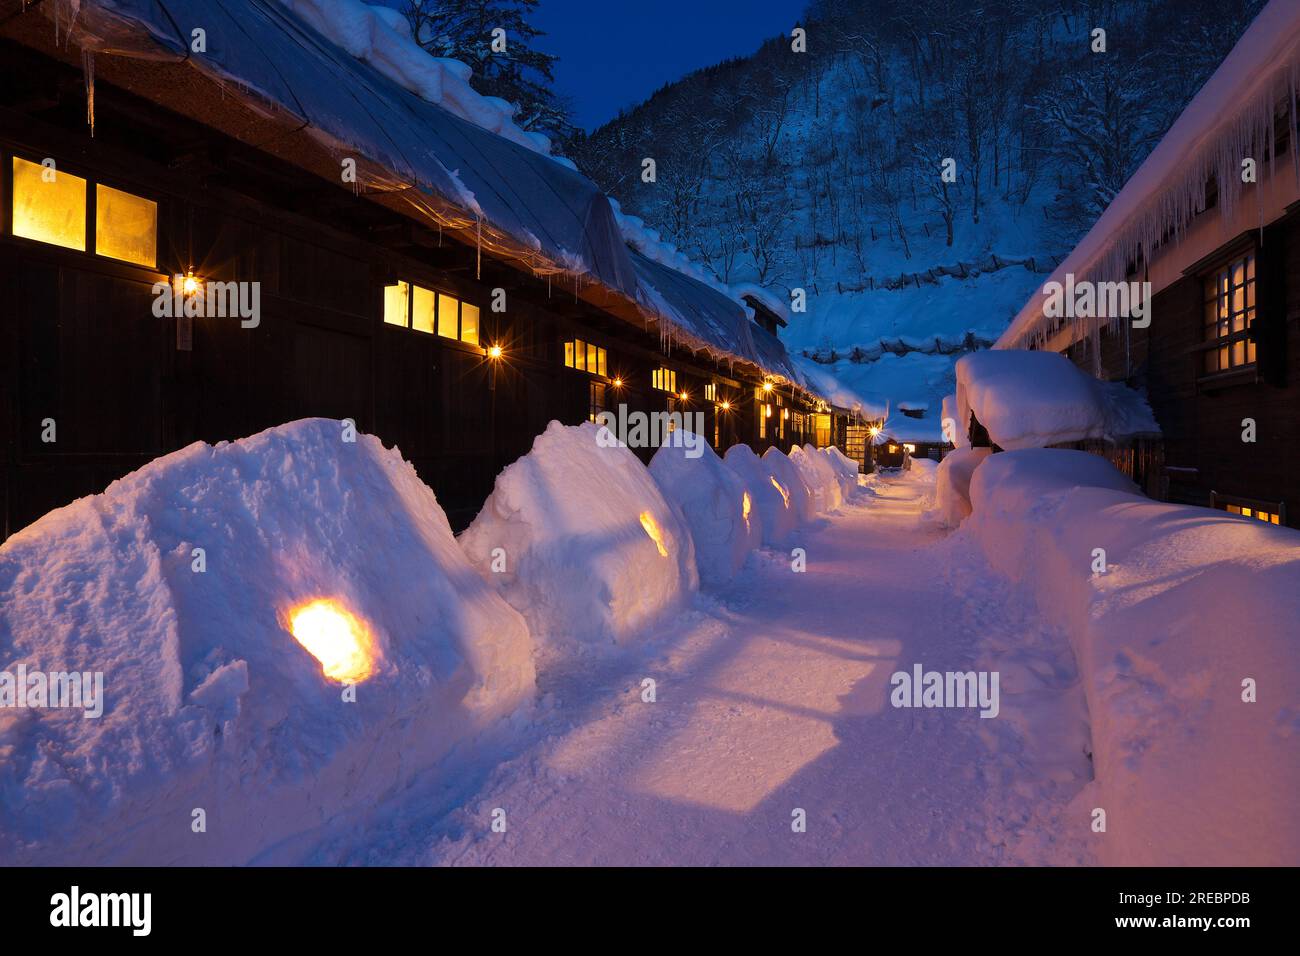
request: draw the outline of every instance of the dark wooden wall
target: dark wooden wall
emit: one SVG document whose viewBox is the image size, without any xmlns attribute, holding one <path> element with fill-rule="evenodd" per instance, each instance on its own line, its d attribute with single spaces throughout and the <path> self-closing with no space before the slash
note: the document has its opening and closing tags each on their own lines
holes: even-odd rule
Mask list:
<svg viewBox="0 0 1300 956">
<path fill-rule="evenodd" d="M 1212 493 L 1269 502 L 1285 501 L 1288 524 L 1300 528 L 1300 221 L 1292 215 L 1267 229 L 1259 255 L 1257 373 L 1226 383 L 1205 382 L 1202 373 L 1203 281 L 1197 269 L 1154 297 L 1150 327 L 1129 330 L 1126 344 L 1124 329 L 1102 335 L 1100 352 L 1103 378 L 1124 380 L 1145 391 L 1163 434 L 1161 474 L 1147 484 L 1158 496 L 1177 502 L 1209 507 Z M 1081 367 L 1092 372 L 1091 346 L 1080 343 L 1066 353 Z M 1257 441 L 1242 442 L 1244 418 L 1257 422 Z M 1252 238 L 1248 235 L 1224 244 L 1224 254 Z"/>
</svg>

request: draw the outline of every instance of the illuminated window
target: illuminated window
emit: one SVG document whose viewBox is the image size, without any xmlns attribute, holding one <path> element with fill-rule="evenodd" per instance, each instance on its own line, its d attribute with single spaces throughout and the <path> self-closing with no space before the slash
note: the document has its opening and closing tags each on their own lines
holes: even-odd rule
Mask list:
<svg viewBox="0 0 1300 956">
<path fill-rule="evenodd" d="M 86 222 L 87 180 L 15 157 L 13 161 L 13 235 L 80 251 L 86 251 Z"/>
<path fill-rule="evenodd" d="M 1204 279 L 1205 292 L 1203 338 L 1210 345 L 1204 353 L 1203 370 L 1205 374 L 1213 374 L 1252 365 L 1256 362 L 1256 344 L 1249 336 L 1255 317 L 1256 259 L 1253 251 L 1228 263 Z"/>
<path fill-rule="evenodd" d="M 607 354 L 605 349 L 584 341 L 576 339 L 565 342 L 565 366 L 603 376 L 607 376 Z"/>
<path fill-rule="evenodd" d="M 478 307 L 459 300 L 453 296 L 399 280 L 396 284 L 384 287 L 384 322 L 429 334 L 436 333 L 444 337 L 458 339 L 472 345 L 478 345 L 480 341 L 480 311 Z"/>
<path fill-rule="evenodd" d="M 652 371 L 652 386 L 654 389 L 676 393 L 676 376 L 675 371 L 662 367 Z"/>
<path fill-rule="evenodd" d="M 97 254 L 111 258 L 153 268 L 157 265 L 157 228 L 158 208 L 155 202 L 101 184 L 96 186 L 96 216 L 95 241 Z"/>
<path fill-rule="evenodd" d="M 412 304 L 412 328 L 423 333 L 432 334 L 435 329 L 435 303 L 439 297 L 432 291 L 416 285 L 413 289 Z"/>
<path fill-rule="evenodd" d="M 1258 520 L 1271 524 L 1278 525 L 1285 523 L 1286 508 L 1284 502 L 1272 502 L 1254 501 L 1249 499 L 1233 498 L 1211 494 L 1211 506 L 1228 513 Z"/>
<path fill-rule="evenodd" d="M 395 285 L 385 286 L 384 291 L 384 322 L 403 327 L 408 327 L 410 308 L 410 284 L 399 280 Z"/>
<path fill-rule="evenodd" d="M 475 345 L 479 345 L 479 308 L 469 303 L 461 301 L 461 318 L 460 339 L 464 342 Z"/>
<path fill-rule="evenodd" d="M 711 402 L 717 400 L 717 387 L 715 383 L 710 382 L 705 385 L 705 400 Z"/>
</svg>

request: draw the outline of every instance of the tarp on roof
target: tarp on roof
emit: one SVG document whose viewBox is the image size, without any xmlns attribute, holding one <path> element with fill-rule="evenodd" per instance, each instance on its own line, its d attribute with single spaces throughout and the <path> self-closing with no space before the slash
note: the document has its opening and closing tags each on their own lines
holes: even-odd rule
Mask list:
<svg viewBox="0 0 1300 956">
<path fill-rule="evenodd" d="M 155 45 L 154 55 L 188 60 L 197 69 L 226 84 L 233 84 L 302 123 L 314 136 L 381 165 L 396 180 L 386 187 L 414 186 L 464 210 L 566 272 L 584 273 L 615 291 L 633 297 L 636 280 L 607 198 L 591 181 L 553 160 L 490 133 L 411 93 L 329 41 L 273 0 L 90 0 L 80 6 L 72 40 L 92 50 L 142 56 L 143 34 Z M 191 24 L 205 30 L 206 52 L 190 53 Z"/>
<path fill-rule="evenodd" d="M 608 198 L 588 179 L 553 159 L 485 130 L 412 92 L 326 38 L 275 0 L 81 0 L 70 26 L 65 13 L 58 27 L 76 44 L 90 51 L 188 62 L 268 114 L 296 124 L 342 158 L 353 154 L 376 167 L 367 190 L 402 192 L 418 207 L 421 192 L 466 215 L 457 228 L 481 228 L 483 248 L 524 259 L 536 271 L 563 271 L 587 277 L 633 301 L 660 322 L 666 338 L 726 359 L 750 362 L 771 374 L 803 382 L 780 342 L 749 321 L 744 306 L 708 285 L 628 249 Z M 198 26 L 205 30 L 205 52 L 191 53 L 191 31 Z"/>
<path fill-rule="evenodd" d="M 648 310 L 662 317 L 669 327 L 664 330 L 666 337 L 691 347 L 742 360 L 797 383 L 803 382 L 789 360 L 783 345 L 765 330 L 751 322 L 744 307 L 717 289 L 629 248 L 628 252 L 639 280 L 638 298 Z"/>
</svg>

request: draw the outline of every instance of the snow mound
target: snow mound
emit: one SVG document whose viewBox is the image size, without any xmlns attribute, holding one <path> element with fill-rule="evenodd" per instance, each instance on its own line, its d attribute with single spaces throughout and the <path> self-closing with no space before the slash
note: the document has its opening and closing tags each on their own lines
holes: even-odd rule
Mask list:
<svg viewBox="0 0 1300 956">
<path fill-rule="evenodd" d="M 797 465 L 783 452 L 775 446 L 771 446 L 762 454 L 762 462 L 769 474 L 780 486 L 779 490 L 788 496 L 790 510 L 795 514 L 796 526 L 811 522 L 817 515 L 815 498 L 812 490 L 805 481 Z"/>
<path fill-rule="evenodd" d="M 1295 622 L 1300 619 L 1300 532 L 1208 509 L 1154 502 L 1130 491 L 1127 479 L 1099 457 L 1049 448 L 994 455 L 979 468 L 971 483 L 972 518 L 966 524 L 995 568 L 1035 596 L 1039 608 L 1068 630 L 1081 673 L 1090 717 L 1095 781 L 1078 803 L 1078 826 L 1088 826 L 1094 806 L 1107 810 L 1107 834 L 1095 840 L 1101 862 L 1110 865 L 1210 866 L 1295 865 L 1300 862 L 1300 817 L 1295 812 L 1295 794 L 1300 791 L 1300 762 L 1295 759 L 1300 735 L 1300 657 L 1295 652 Z"/>
<path fill-rule="evenodd" d="M 157 460 L 91 496 L 48 514 L 0 547 L 0 669 L 102 673 L 105 708 L 97 720 L 71 709 L 0 708 L 0 860 L 8 864 L 239 864 L 346 809 L 375 802 L 403 787 L 454 745 L 529 699 L 535 688 L 530 639 L 522 618 L 486 586 L 462 555 L 435 497 L 400 455 L 366 434 L 349 443 L 339 422 L 310 418 L 214 447 L 200 442 Z M 317 600 L 332 601 L 370 634 L 355 641 L 363 667 L 355 667 L 355 703 L 291 631 L 294 612 Z M 206 812 L 206 834 L 190 831 L 194 807 Z"/>
<path fill-rule="evenodd" d="M 624 643 L 675 607 L 699 585 L 691 536 L 679 512 L 667 502 L 648 471 L 632 452 L 614 442 L 609 431 L 590 423 L 567 427 L 553 420 L 526 455 L 506 468 L 498 477 L 492 494 L 459 541 L 475 566 L 527 620 L 536 639 L 555 649 L 570 643 Z"/>
<path fill-rule="evenodd" d="M 938 465 L 935 474 L 935 505 L 939 520 L 946 527 L 955 528 L 972 512 L 969 495 L 969 488 L 972 477 L 978 467 L 991 453 L 991 449 L 986 447 L 979 448 L 961 447 L 949 452 Z"/>
<path fill-rule="evenodd" d="M 838 447 L 832 445 L 820 450 L 826 457 L 841 484 L 842 495 L 846 499 L 856 492 L 859 485 L 859 480 L 860 469 L 858 463 L 844 454 Z"/>
<path fill-rule="evenodd" d="M 739 476 L 724 464 L 707 442 L 701 441 L 695 446 L 704 449 L 700 458 L 688 458 L 687 448 L 665 445 L 656 452 L 648 469 L 666 499 L 682 509 L 694 544 L 696 563 L 701 581 L 709 585 L 726 584 L 745 563 L 750 553 L 760 546 L 762 537 L 761 519 L 750 493 Z"/>
<path fill-rule="evenodd" d="M 985 350 L 964 355 L 956 364 L 957 431 L 964 434 L 973 414 L 988 431 L 991 441 L 1007 451 L 1089 439 L 1112 439 L 1158 435 L 1160 430 L 1144 398 L 1124 384 L 1100 382 L 1077 369 L 1067 358 L 1054 352 L 1021 350 Z"/>
<path fill-rule="evenodd" d="M 795 465 L 813 495 L 813 508 L 819 513 L 828 513 L 836 510 L 843 504 L 843 494 L 839 478 L 828 458 L 811 445 L 805 447 L 793 446 L 788 457 Z"/>
<path fill-rule="evenodd" d="M 724 464 L 736 474 L 752 497 L 754 507 L 759 516 L 763 544 L 769 546 L 782 546 L 799 525 L 799 518 L 793 502 L 787 499 L 788 493 L 778 488 L 770 471 L 765 464 L 748 445 L 738 444 L 728 449 L 724 456 Z"/>
</svg>

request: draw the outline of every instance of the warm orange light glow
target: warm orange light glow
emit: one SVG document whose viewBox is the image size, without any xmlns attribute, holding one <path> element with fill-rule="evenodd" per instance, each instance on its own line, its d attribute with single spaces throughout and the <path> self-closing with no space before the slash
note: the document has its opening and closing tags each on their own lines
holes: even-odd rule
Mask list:
<svg viewBox="0 0 1300 956">
<path fill-rule="evenodd" d="M 290 629 L 296 640 L 321 663 L 322 671 L 327 678 L 342 683 L 357 683 L 366 679 L 374 673 L 378 655 L 374 641 L 366 625 L 337 602 L 329 599 L 318 599 L 301 606 L 289 613 Z"/>
<path fill-rule="evenodd" d="M 750 515 L 752 507 L 751 497 L 747 491 L 743 493 L 742 504 L 742 512 L 747 530 L 750 528 Z"/>
<path fill-rule="evenodd" d="M 501 358 L 503 354 L 502 348 L 498 345 L 494 345 L 488 348 L 488 356 L 492 359 L 496 360 Z"/>
<path fill-rule="evenodd" d="M 773 406 L 769 404 L 765 406 L 765 417 L 771 418 L 773 411 Z"/>
<path fill-rule="evenodd" d="M 680 399 L 684 402 L 688 401 L 689 396 L 687 392 L 684 391 L 680 393 Z"/>
<path fill-rule="evenodd" d="M 878 426 L 871 426 L 869 429 L 869 434 L 873 437 L 878 436 L 881 430 Z"/>
<path fill-rule="evenodd" d="M 781 494 L 786 508 L 788 509 L 790 504 L 790 496 L 788 491 L 779 483 L 775 477 L 770 478 L 772 484 Z"/>
<path fill-rule="evenodd" d="M 612 383 L 615 388 L 621 388 L 623 385 L 623 381 L 620 376 L 613 379 Z"/>
<path fill-rule="evenodd" d="M 726 411 L 730 410 L 731 406 L 729 401 L 724 400 L 720 404 L 721 410 Z"/>
<path fill-rule="evenodd" d="M 200 283 L 191 270 L 184 278 L 182 286 L 184 294 L 187 296 L 195 295 L 200 289 Z"/>
<path fill-rule="evenodd" d="M 668 557 L 669 553 L 665 545 L 662 533 L 651 512 L 645 511 L 640 514 L 640 523 L 647 534 L 655 544 L 661 557 Z"/>
<path fill-rule="evenodd" d="M 914 454 L 916 450 L 915 445 L 908 443 L 903 446 L 908 454 Z"/>
</svg>

